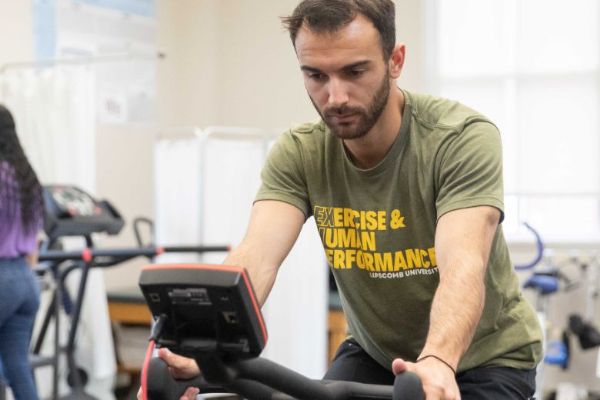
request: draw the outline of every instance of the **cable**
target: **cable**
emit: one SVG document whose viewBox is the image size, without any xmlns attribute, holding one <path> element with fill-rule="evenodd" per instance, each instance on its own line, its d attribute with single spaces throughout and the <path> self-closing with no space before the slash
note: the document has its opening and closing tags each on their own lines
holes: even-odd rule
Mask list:
<svg viewBox="0 0 600 400">
<path fill-rule="evenodd" d="M 141 375 L 141 380 L 142 400 L 148 400 L 147 387 L 148 372 L 149 364 L 156 346 L 156 341 L 158 341 L 161 335 L 167 319 L 167 315 L 161 314 L 157 319 L 153 325 L 145 358 Z"/>
<path fill-rule="evenodd" d="M 148 348 L 146 354 L 142 371 L 141 380 L 142 400 L 148 400 L 147 389 L 147 383 L 148 367 L 154 351 L 155 345 L 155 341 L 151 339 L 149 342 Z"/>
</svg>

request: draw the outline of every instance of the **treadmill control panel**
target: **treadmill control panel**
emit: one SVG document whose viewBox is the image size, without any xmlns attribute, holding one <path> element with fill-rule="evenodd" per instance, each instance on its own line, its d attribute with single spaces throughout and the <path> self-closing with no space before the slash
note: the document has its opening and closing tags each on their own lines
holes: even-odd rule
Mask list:
<svg viewBox="0 0 600 400">
<path fill-rule="evenodd" d="M 51 185 L 43 187 L 45 214 L 44 229 L 49 238 L 54 239 L 65 236 L 85 236 L 94 233 L 106 233 L 112 235 L 118 234 L 124 225 L 124 220 L 115 208 L 106 200 L 101 201 L 94 199 L 91 195 L 76 187 L 65 185 Z"/>
</svg>

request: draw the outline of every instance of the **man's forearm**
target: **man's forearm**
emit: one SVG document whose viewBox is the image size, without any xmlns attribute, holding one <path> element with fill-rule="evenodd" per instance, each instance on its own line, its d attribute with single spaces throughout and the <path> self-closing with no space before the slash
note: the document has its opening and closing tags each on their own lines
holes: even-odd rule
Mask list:
<svg viewBox="0 0 600 400">
<path fill-rule="evenodd" d="M 260 258 L 257 254 L 253 254 L 252 249 L 242 243 L 239 247 L 233 250 L 224 261 L 224 265 L 231 265 L 245 268 L 249 275 L 252 286 L 260 306 L 263 306 L 274 284 L 278 268 L 275 266 L 269 266 L 264 264 L 264 260 L 260 260 Z"/>
<path fill-rule="evenodd" d="M 500 213 L 497 209 L 487 206 L 455 210 L 444 215 L 439 219 L 436 231 L 436 251 L 440 281 L 434 297 L 430 313 L 430 323 L 428 335 L 420 356 L 434 355 L 442 359 L 456 369 L 461 358 L 469 346 L 483 311 L 485 300 L 485 277 L 493 240 L 499 223 Z"/>
<path fill-rule="evenodd" d="M 419 357 L 430 355 L 435 355 L 448 363 L 456 370 L 461 357 L 469 346 L 482 313 L 485 299 L 485 290 L 483 273 L 486 269 L 479 265 L 468 265 L 461 261 L 461 265 L 450 269 L 441 280 L 434 297 L 430 314 L 430 324 L 426 343 Z"/>
<path fill-rule="evenodd" d="M 264 304 L 273 285 L 279 268 L 298 236 L 305 220 L 304 214 L 296 207 L 283 202 L 266 200 L 257 202 L 253 205 L 249 225 L 245 237 L 239 245 L 230 254 L 225 260 L 225 264 L 243 267 L 248 271 L 250 279 L 260 305 Z"/>
</svg>

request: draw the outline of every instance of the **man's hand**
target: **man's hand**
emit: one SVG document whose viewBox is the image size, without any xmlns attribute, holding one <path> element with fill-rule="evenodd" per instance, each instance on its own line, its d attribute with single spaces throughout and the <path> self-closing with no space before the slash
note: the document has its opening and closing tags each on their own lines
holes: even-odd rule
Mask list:
<svg viewBox="0 0 600 400">
<path fill-rule="evenodd" d="M 176 379 L 190 379 L 200 375 L 200 370 L 195 360 L 178 355 L 165 348 L 158 349 L 158 357 L 165 361 L 172 376 Z M 199 388 L 188 387 L 179 400 L 195 400 L 199 392 Z M 137 400 L 142 400 L 142 392 L 140 387 L 137 396 Z"/>
<path fill-rule="evenodd" d="M 171 352 L 168 348 L 162 348 L 158 350 L 158 357 L 165 361 L 169 368 L 169 370 L 175 379 L 190 379 L 200 375 L 200 370 L 194 359 L 181 356 Z"/>
<path fill-rule="evenodd" d="M 460 392 L 453 372 L 447 365 L 432 357 L 424 359 L 418 363 L 407 362 L 402 359 L 398 358 L 393 361 L 392 366 L 393 373 L 397 375 L 403 372 L 407 371 L 415 373 L 421 379 L 426 400 L 460 400 Z"/>
</svg>

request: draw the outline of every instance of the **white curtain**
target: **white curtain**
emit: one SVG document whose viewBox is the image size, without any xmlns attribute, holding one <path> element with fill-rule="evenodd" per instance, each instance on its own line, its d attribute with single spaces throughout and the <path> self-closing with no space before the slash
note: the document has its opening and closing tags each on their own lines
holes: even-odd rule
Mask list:
<svg viewBox="0 0 600 400">
<path fill-rule="evenodd" d="M 157 142 L 155 149 L 155 163 L 154 172 L 156 184 L 155 198 L 156 212 L 155 218 L 156 230 L 156 243 L 162 245 L 191 245 L 198 244 L 200 236 L 199 211 L 198 201 L 200 197 L 199 144 L 198 139 L 192 138 L 173 141 L 165 140 Z M 157 261 L 162 262 L 197 262 L 201 258 L 194 254 L 186 254 L 176 255 L 166 254 L 159 257 Z"/>
<path fill-rule="evenodd" d="M 24 148 L 41 181 L 45 184 L 54 183 L 66 183 L 78 185 L 86 190 L 93 191 L 95 183 L 95 82 L 93 69 L 89 66 L 62 66 L 42 69 L 9 69 L 0 75 L 0 99 L 12 112 L 16 121 L 18 134 Z"/>
<path fill-rule="evenodd" d="M 22 68 L 8 69 L 0 74 L 0 100 L 12 113 L 15 119 L 17 133 L 29 159 L 42 184 L 64 184 L 75 185 L 93 194 L 95 187 L 96 81 L 93 67 L 88 65 L 72 65 L 47 68 Z M 88 392 L 94 393 L 101 398 L 113 398 L 110 389 L 116 369 L 112 338 L 107 310 L 106 295 L 102 270 L 92 270 L 89 276 L 77 341 L 77 358 L 80 365 L 84 366 L 90 377 Z M 51 378 L 48 369 L 37 370 L 38 387 L 42 396 L 49 396 Z M 73 272 L 68 280 L 70 292 L 74 297 L 79 283 L 79 272 Z M 78 241 L 65 244 L 79 249 L 84 244 Z M 109 381 L 107 385 L 94 385 L 99 381 Z M 48 337 L 45 342 L 50 345 L 52 338 Z M 67 337 L 65 329 L 63 342 Z M 43 302 L 41 310 L 46 309 Z M 63 381 L 63 393 L 66 388 Z M 69 326 L 63 322 L 62 327 Z"/>
</svg>

